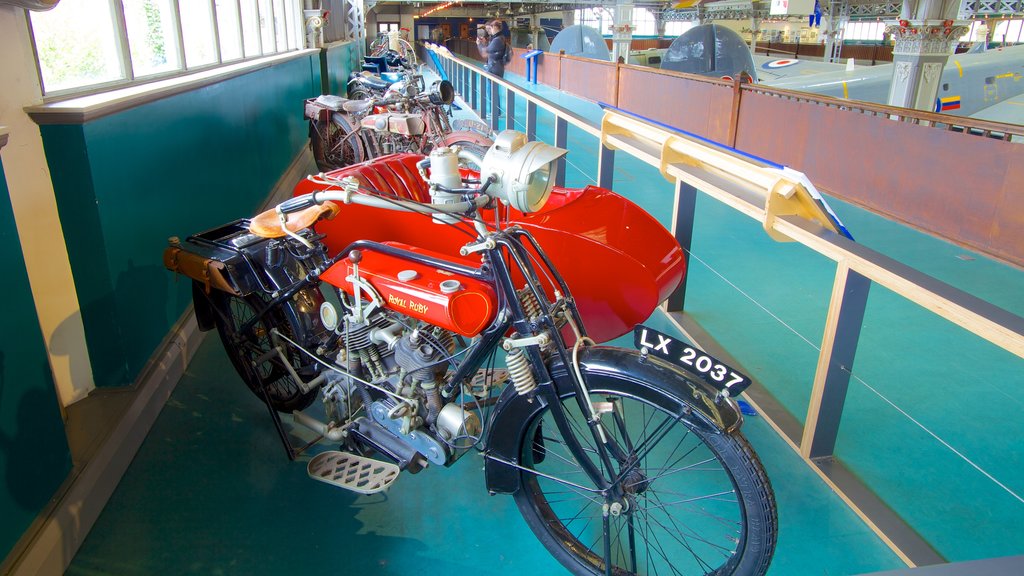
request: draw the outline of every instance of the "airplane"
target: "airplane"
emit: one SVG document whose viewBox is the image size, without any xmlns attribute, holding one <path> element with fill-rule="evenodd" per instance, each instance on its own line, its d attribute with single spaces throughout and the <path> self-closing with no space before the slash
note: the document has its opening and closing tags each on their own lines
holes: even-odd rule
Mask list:
<svg viewBox="0 0 1024 576">
<path fill-rule="evenodd" d="M 858 68 L 829 63 L 758 58 L 760 64 L 755 64 L 745 41 L 735 31 L 713 24 L 694 27 L 676 39 L 665 53 L 661 63 L 661 68 L 705 75 L 734 77 L 744 70 L 758 83 L 774 87 L 829 96 L 837 98 L 885 104 L 888 100 L 894 65 L 886 64 Z M 1024 93 L 1024 44 L 978 52 L 951 55 L 944 68 L 933 111 L 960 116 L 970 116 Z M 1007 112 L 1016 112 L 1017 105 L 1006 104 L 994 118 L 1007 123 Z M 706 50 L 707 46 L 715 46 L 718 50 Z"/>
<path fill-rule="evenodd" d="M 984 52 L 951 55 L 943 70 L 933 111 L 960 116 L 969 116 L 1024 93 L 1024 45 L 989 50 Z M 887 104 L 893 73 L 893 63 L 874 66 L 820 73 L 807 76 L 793 76 L 780 79 L 762 79 L 761 83 L 774 87 L 813 93 L 839 98 Z M 770 61 L 760 66 L 762 70 L 771 65 Z"/>
</svg>

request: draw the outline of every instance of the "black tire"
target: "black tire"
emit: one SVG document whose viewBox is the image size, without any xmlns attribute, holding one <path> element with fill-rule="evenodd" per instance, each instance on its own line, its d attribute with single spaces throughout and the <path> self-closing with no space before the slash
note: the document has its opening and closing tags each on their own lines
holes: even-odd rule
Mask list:
<svg viewBox="0 0 1024 576">
<path fill-rule="evenodd" d="M 364 158 L 362 145 L 357 132 L 353 132 L 347 121 L 339 114 L 332 114 L 330 122 L 322 122 L 318 120 L 311 121 L 310 128 L 310 143 L 314 159 L 319 170 L 324 172 L 362 162 Z"/>
<path fill-rule="evenodd" d="M 364 88 L 360 87 L 350 87 L 348 99 L 353 100 L 367 100 L 371 98 L 370 92 Z"/>
<path fill-rule="evenodd" d="M 629 486 L 620 515 L 608 515 L 611 574 L 663 574 L 764 575 L 772 558 L 777 535 L 777 516 L 774 494 L 761 464 L 742 434 L 721 432 L 700 412 L 684 407 L 678 394 L 669 394 L 649 384 L 614 380 L 593 386 L 590 397 L 596 402 L 611 402 L 619 416 L 605 412 L 601 424 L 624 453 L 611 461 L 617 473 L 630 468 L 628 457 L 644 454 L 625 481 Z M 604 497 L 591 491 L 595 487 L 566 446 L 549 409 L 545 407 L 523 432 L 520 449 L 522 488 L 514 495 L 521 514 L 548 551 L 574 575 L 605 574 Z M 597 458 L 596 444 L 574 395 L 562 398 L 569 420 L 589 457 L 600 470 L 605 470 Z"/>
<path fill-rule="evenodd" d="M 282 412 L 290 412 L 308 407 L 316 397 L 318 388 L 304 393 L 279 358 L 257 361 L 272 348 L 270 332 L 274 328 L 287 337 L 295 340 L 297 331 L 281 309 L 270 311 L 262 320 L 254 324 L 253 329 L 245 333 L 241 331 L 243 324 L 265 308 L 265 301 L 257 295 L 238 297 L 221 292 L 215 292 L 210 296 L 216 313 L 215 318 L 216 326 L 229 359 L 250 390 L 262 401 L 268 401 L 275 410 Z M 286 347 L 288 358 L 293 367 L 300 368 L 308 360 L 292 347 Z"/>
</svg>

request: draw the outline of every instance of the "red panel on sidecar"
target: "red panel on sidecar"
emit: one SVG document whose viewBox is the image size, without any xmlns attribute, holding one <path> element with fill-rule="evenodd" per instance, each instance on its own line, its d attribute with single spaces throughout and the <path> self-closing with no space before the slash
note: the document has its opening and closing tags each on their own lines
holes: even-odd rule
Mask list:
<svg viewBox="0 0 1024 576">
<path fill-rule="evenodd" d="M 543 209 L 533 215 L 501 207 L 508 220 L 530 231 L 554 263 L 572 290 L 589 334 L 597 341 L 604 341 L 626 333 L 649 316 L 657 305 L 678 286 L 685 272 L 684 256 L 673 236 L 652 217 L 630 201 L 608 190 L 592 186 L 582 189 L 556 189 Z M 335 219 L 319 223 L 316 228 L 327 236 L 325 241 L 332 255 L 358 239 L 400 242 L 448 255 L 449 259 L 479 264 L 479 256 L 461 257 L 458 249 L 476 237 L 471 225 L 450 226 L 432 223 L 430 216 L 346 204 Z M 420 178 L 414 165 L 423 157 L 415 154 L 396 154 L 331 172 L 334 177 L 354 176 L 374 189 L 421 201 L 429 201 L 427 186 Z M 305 180 L 294 189 L 296 196 L 324 187 Z M 494 221 L 494 211 L 486 210 L 480 215 L 485 222 Z"/>
</svg>

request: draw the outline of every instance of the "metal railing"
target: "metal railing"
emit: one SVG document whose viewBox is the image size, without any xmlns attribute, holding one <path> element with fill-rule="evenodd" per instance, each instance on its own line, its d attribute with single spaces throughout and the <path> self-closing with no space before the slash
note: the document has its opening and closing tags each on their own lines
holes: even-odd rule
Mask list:
<svg viewBox="0 0 1024 576">
<path fill-rule="evenodd" d="M 515 100 L 520 97 L 526 101 L 526 133 L 535 140 L 538 108 L 554 115 L 555 145 L 565 147 L 568 124 L 598 138 L 598 185 L 610 189 L 616 152 L 621 151 L 659 169 L 662 175 L 675 184 L 675 212 L 671 230 L 689 254 L 696 195 L 699 191 L 762 223 L 766 232 L 775 239 L 796 241 L 836 262 L 836 271 L 805 424 L 800 426 L 761 385 L 750 388 L 748 395 L 786 441 L 909 566 L 945 562 L 945 558 L 833 456 L 870 287 L 877 285 L 1024 359 L 1024 319 L 851 240 L 821 202 L 813 185 L 800 173 L 609 106 L 599 128 L 572 111 L 548 102 L 528 90 L 488 74 L 472 63 L 461 60 L 442 47 L 428 46 L 440 68 L 472 107 L 497 131 L 499 127 L 499 89 L 505 93 L 505 128 L 515 126 Z M 666 301 L 665 308 L 685 333 L 694 328 L 682 314 L 686 284 Z M 565 169 L 561 169 L 558 184 L 563 185 Z M 876 112 L 891 113 L 886 106 Z M 864 111 L 875 112 L 873 105 Z"/>
</svg>

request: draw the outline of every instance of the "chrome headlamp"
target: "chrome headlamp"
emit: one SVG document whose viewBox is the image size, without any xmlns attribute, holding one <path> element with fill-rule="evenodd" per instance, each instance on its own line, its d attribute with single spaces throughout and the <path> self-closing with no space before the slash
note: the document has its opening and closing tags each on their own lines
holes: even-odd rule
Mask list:
<svg viewBox="0 0 1024 576">
<path fill-rule="evenodd" d="M 558 160 L 567 154 L 567 150 L 548 145 L 538 141 L 528 141 L 525 134 L 511 130 L 505 130 L 498 135 L 493 146 L 489 149 L 484 157 L 481 170 L 481 179 L 494 177 L 495 181 L 488 190 L 489 194 L 502 200 L 521 212 L 528 213 L 538 210 L 545 204 L 551 192 L 557 174 Z"/>
</svg>

